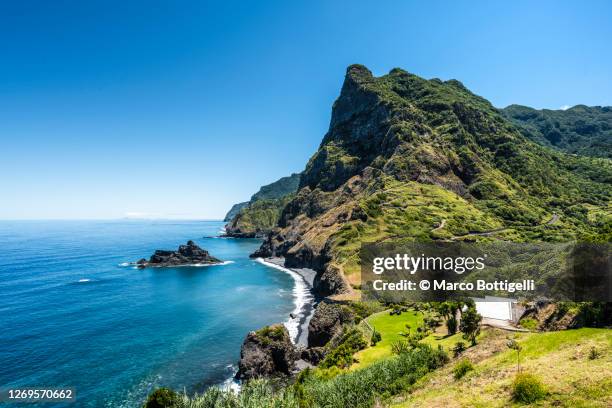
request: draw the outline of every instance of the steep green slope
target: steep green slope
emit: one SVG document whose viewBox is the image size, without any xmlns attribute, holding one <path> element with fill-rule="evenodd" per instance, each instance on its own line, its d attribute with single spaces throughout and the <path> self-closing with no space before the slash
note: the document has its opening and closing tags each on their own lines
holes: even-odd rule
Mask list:
<svg viewBox="0 0 612 408">
<path fill-rule="evenodd" d="M 252 202 L 238 212 L 230 221 L 226 226 L 226 235 L 239 238 L 245 238 L 262 237 L 274 228 L 277 224 L 282 210 L 285 206 L 292 198 L 294 194 L 290 194 L 282 198 L 276 199 L 263 199 Z"/>
<path fill-rule="evenodd" d="M 470 92 L 458 81 L 426 80 L 396 68 L 386 76 L 374 77 L 364 66 L 352 65 L 348 70 L 340 96 L 334 104 L 329 131 L 303 172 L 299 191 L 283 210 L 278 226 L 259 251 L 259 255 L 283 255 L 289 265 L 311 267 L 320 271 L 314 286 L 324 295 L 344 292 L 359 284 L 357 251 L 361 242 L 378 242 L 390 239 L 487 239 L 477 233 L 488 233 L 511 240 L 565 241 L 580 238 L 609 237 L 611 227 L 610 204 L 612 177 L 612 162 L 607 159 L 570 156 L 539 145 L 529 140 L 488 101 Z"/>
<path fill-rule="evenodd" d="M 249 201 L 245 202 L 243 202 L 234 204 L 230 209 L 224 218 L 223 222 L 228 222 L 232 220 L 239 212 L 242 209 L 249 205 Z"/>
<path fill-rule="evenodd" d="M 459 358 L 421 379 L 410 391 L 389 405 L 395 408 L 408 407 L 497 407 L 524 406 L 511 400 L 511 384 L 517 372 L 517 354 L 505 345 L 509 336 L 521 345 L 521 371 L 536 375 L 543 383 L 546 391 L 544 398 L 533 405 L 541 407 L 609 407 L 612 403 L 612 330 L 604 329 L 582 328 L 582 329 L 543 333 L 525 333 L 511 334 L 490 328 L 484 331 L 477 346 L 469 349 L 460 357 L 473 363 L 473 369 L 460 379 L 454 379 L 453 370 Z M 445 342 L 445 339 L 432 342 Z"/>
<path fill-rule="evenodd" d="M 300 173 L 294 173 L 289 176 L 283 177 L 272 183 L 261 187 L 257 193 L 252 196 L 250 202 L 266 199 L 277 199 L 282 198 L 289 194 L 294 193 L 298 189 L 300 181 Z"/>
<path fill-rule="evenodd" d="M 300 174 L 295 173 L 262 187 L 251 197 L 250 201 L 242 203 L 235 204 L 226 216 L 226 233 L 231 236 L 238 237 L 248 237 L 263 236 L 273 228 L 277 224 L 281 211 L 289 200 L 289 197 L 297 190 L 300 180 Z"/>
<path fill-rule="evenodd" d="M 578 105 L 566 110 L 550 110 L 546 109 L 540 110 L 518 105 L 511 105 L 501 110 L 503 114 L 519 127 L 525 136 L 541 144 L 554 147 L 570 153 L 599 157 L 612 158 L 612 107 L 589 107 L 582 105 Z"/>
</svg>

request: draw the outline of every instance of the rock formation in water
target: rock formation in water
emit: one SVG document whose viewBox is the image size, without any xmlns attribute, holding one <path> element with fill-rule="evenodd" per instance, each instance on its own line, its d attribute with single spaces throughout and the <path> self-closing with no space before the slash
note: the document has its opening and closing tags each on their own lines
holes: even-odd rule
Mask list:
<svg viewBox="0 0 612 408">
<path fill-rule="evenodd" d="M 177 251 L 165 250 L 156 250 L 155 252 L 148 261 L 143 258 L 136 263 L 139 268 L 152 267 L 165 267 L 191 265 L 214 264 L 221 263 L 222 261 L 210 255 L 209 252 L 201 248 L 191 240 L 189 240 L 186 245 L 180 245 Z"/>
<path fill-rule="evenodd" d="M 284 325 L 278 324 L 255 331 L 250 332 L 245 339 L 241 348 L 241 353 L 239 365 L 239 370 L 235 378 L 245 380 L 262 377 L 267 377 L 289 375 L 295 370 L 295 364 L 299 357 L 299 353 L 291 340 L 288 332 Z"/>
</svg>

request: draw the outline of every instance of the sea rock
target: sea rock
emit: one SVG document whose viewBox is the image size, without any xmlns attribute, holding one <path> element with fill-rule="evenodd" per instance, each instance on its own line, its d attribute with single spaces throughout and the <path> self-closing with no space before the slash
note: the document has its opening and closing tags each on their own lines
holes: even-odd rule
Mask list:
<svg viewBox="0 0 612 408">
<path fill-rule="evenodd" d="M 241 348 L 241 354 L 238 373 L 236 375 L 236 379 L 246 380 L 254 378 L 280 376 L 289 376 L 296 369 L 295 364 L 299 357 L 299 352 L 291 341 L 289 334 L 285 326 L 281 324 L 277 324 L 271 326 L 265 327 L 257 331 L 250 332 L 245 339 Z"/>
<path fill-rule="evenodd" d="M 354 314 L 348 309 L 337 304 L 323 301 L 319 303 L 309 324 L 308 331 L 308 344 L 309 348 L 321 347 L 324 346 L 334 337 L 341 334 L 343 325 L 354 321 Z"/>
<path fill-rule="evenodd" d="M 180 245 L 177 251 L 165 250 L 156 250 L 155 252 L 148 261 L 143 258 L 136 262 L 136 263 L 139 268 L 150 267 L 162 267 L 201 264 L 214 264 L 221 263 L 222 261 L 210 255 L 209 252 L 201 248 L 191 240 L 189 240 L 186 245 Z"/>
</svg>

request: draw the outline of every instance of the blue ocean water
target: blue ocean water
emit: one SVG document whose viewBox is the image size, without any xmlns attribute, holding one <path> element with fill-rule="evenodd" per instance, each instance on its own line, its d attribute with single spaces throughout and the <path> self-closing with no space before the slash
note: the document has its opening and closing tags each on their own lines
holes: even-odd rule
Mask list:
<svg viewBox="0 0 612 408">
<path fill-rule="evenodd" d="M 283 272 L 247 258 L 259 245 L 259 241 L 214 238 L 223 226 L 223 222 L 181 221 L 0 221 L 0 387 L 76 387 L 77 401 L 72 407 L 138 407 L 152 388 L 163 386 L 195 392 L 213 384 L 221 384 L 234 373 L 242 341 L 247 332 L 270 323 L 285 321 L 294 307 L 292 293 L 293 279 Z M 157 268 L 140 270 L 121 265 L 150 255 L 156 249 L 174 249 L 191 238 L 214 256 L 233 263 L 203 267 Z"/>
</svg>

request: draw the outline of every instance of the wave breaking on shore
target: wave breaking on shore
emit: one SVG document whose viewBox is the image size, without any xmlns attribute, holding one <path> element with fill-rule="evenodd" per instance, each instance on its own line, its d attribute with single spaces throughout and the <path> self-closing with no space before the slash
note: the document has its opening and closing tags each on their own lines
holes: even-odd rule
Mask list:
<svg viewBox="0 0 612 408">
<path fill-rule="evenodd" d="M 307 281 L 308 277 L 304 276 L 304 270 L 296 270 L 285 267 L 279 264 L 283 259 L 256 258 L 255 261 L 272 268 L 283 271 L 291 276 L 294 281 L 294 286 L 292 291 L 295 307 L 289 318 L 284 324 L 288 331 L 294 344 L 307 345 L 307 341 L 308 325 L 314 311 L 315 298 L 311 290 L 311 284 Z M 315 271 L 311 271 L 313 275 Z"/>
</svg>

